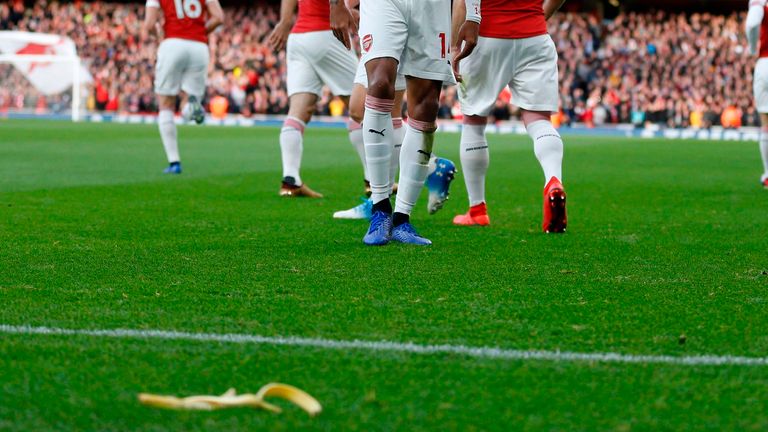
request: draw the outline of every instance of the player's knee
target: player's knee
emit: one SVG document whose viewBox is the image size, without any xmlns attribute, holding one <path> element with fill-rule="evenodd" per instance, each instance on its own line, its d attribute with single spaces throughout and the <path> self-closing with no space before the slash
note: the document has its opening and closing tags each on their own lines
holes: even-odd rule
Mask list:
<svg viewBox="0 0 768 432">
<path fill-rule="evenodd" d="M 386 68 L 375 68 L 369 76 L 368 79 L 369 81 L 368 94 L 381 99 L 393 100 L 395 96 L 395 87 L 394 80 L 391 80 Z"/>
<path fill-rule="evenodd" d="M 465 115 L 463 118 L 463 124 L 473 126 L 485 126 L 488 122 L 488 118 L 484 116 L 470 115 Z"/>
<path fill-rule="evenodd" d="M 413 118 L 423 121 L 433 121 L 436 119 L 439 108 L 438 98 L 427 98 L 417 102 L 411 108 L 409 105 L 409 110 Z"/>
<path fill-rule="evenodd" d="M 158 102 L 158 103 L 160 110 L 175 110 L 176 106 L 176 97 L 174 96 L 160 96 Z"/>
<path fill-rule="evenodd" d="M 547 121 L 551 121 L 551 112 L 536 111 L 522 110 L 521 115 L 524 124 L 528 125 L 535 122 L 543 120 Z"/>
<path fill-rule="evenodd" d="M 296 118 L 300 120 L 305 123 L 309 123 L 313 114 L 314 114 L 315 107 L 311 105 L 306 106 L 291 106 L 289 110 L 288 116 Z"/>
</svg>

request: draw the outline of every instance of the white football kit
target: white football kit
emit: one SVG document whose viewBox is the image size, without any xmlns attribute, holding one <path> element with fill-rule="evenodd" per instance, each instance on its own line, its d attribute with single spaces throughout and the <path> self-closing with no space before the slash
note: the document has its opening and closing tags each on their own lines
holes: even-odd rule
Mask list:
<svg viewBox="0 0 768 432">
<path fill-rule="evenodd" d="M 171 38 L 162 41 L 158 49 L 155 78 L 155 92 L 160 95 L 169 96 L 175 96 L 181 90 L 190 95 L 202 97 L 205 92 L 207 73 L 209 61 L 209 50 L 207 45 L 199 41 Z"/>
<path fill-rule="evenodd" d="M 520 39 L 507 39 L 480 37 L 474 53 L 460 63 L 460 70 L 463 80 L 459 87 L 459 95 L 463 115 L 488 116 L 492 109 L 500 92 L 509 84 L 512 94 L 512 103 L 528 111 L 557 111 L 559 106 L 558 71 L 557 62 L 558 56 L 554 43 L 548 34 Z"/>
<path fill-rule="evenodd" d="M 455 79 L 452 72 L 449 60 L 449 48 L 451 40 L 451 0 L 362 0 L 360 7 L 361 17 L 359 31 L 363 54 L 361 60 L 363 64 L 373 59 L 390 57 L 399 61 L 399 73 L 406 76 L 439 81 L 450 84 L 455 84 Z"/>
<path fill-rule="evenodd" d="M 346 49 L 333 35 L 332 31 L 315 31 L 304 33 L 293 33 L 289 35 L 287 46 L 287 90 L 289 96 L 299 93 L 310 93 L 321 96 L 324 83 L 336 96 L 347 96 L 351 94 L 357 68 L 358 60 L 354 52 Z"/>
<path fill-rule="evenodd" d="M 746 30 L 750 54 L 760 56 L 755 66 L 753 80 L 753 89 L 756 108 L 759 113 L 768 113 L 768 48 L 762 45 L 761 40 L 766 36 L 762 34 L 768 26 L 768 24 L 765 19 L 766 4 L 766 0 L 750 0 L 749 4 L 750 6 L 747 17 Z"/>
</svg>

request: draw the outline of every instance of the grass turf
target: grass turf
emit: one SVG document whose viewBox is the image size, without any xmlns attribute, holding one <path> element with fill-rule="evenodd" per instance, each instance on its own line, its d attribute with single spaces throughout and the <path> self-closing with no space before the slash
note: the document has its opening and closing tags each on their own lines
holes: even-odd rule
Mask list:
<svg viewBox="0 0 768 432">
<path fill-rule="evenodd" d="M 475 230 L 451 226 L 452 215 L 466 211 L 466 193 L 459 177 L 446 208 L 430 218 L 422 200 L 413 221 L 435 246 L 366 248 L 360 242 L 367 225 L 361 221 L 334 221 L 331 212 L 353 206 L 362 189 L 359 161 L 340 130 L 307 130 L 302 178 L 327 196 L 322 200 L 279 199 L 280 158 L 276 129 L 180 128 L 183 176 L 164 177 L 162 148 L 154 126 L 0 121 L 0 324 L 54 326 L 72 328 L 133 328 L 495 346 L 506 348 L 677 355 L 707 354 L 765 356 L 768 351 L 768 263 L 765 259 L 768 195 L 758 187 L 759 156 L 753 143 L 566 138 L 565 178 L 569 194 L 569 234 L 547 236 L 539 233 L 542 177 L 526 136 L 490 136 L 492 159 L 487 188 L 493 227 Z M 0 429 L 123 430 L 317 429 L 600 430 L 765 430 L 768 426 L 768 368 L 481 360 L 452 355 L 430 356 L 177 341 L 108 340 L 85 337 L 0 335 Z M 287 382 L 305 388 L 322 402 L 326 410 L 315 420 L 290 407 L 281 415 L 240 410 L 217 413 L 158 412 L 137 405 L 134 395 L 142 391 L 170 394 L 220 393 L 230 386 L 251 392 L 270 380 Z M 458 135 L 439 135 L 435 151 L 458 162 Z"/>
</svg>

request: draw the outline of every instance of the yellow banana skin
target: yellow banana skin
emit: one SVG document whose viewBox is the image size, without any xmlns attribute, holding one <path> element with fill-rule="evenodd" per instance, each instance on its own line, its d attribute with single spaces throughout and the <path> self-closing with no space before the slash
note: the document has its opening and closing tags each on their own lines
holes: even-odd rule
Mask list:
<svg viewBox="0 0 768 432">
<path fill-rule="evenodd" d="M 290 385 L 278 383 L 269 383 L 261 388 L 256 394 L 236 394 L 236 390 L 232 388 L 220 396 L 205 395 L 193 396 L 181 398 L 173 396 L 167 396 L 142 393 L 138 395 L 139 402 L 144 405 L 157 408 L 185 410 L 202 410 L 209 411 L 227 408 L 248 407 L 263 409 L 277 413 L 282 412 L 280 408 L 265 401 L 266 397 L 272 397 L 284 399 L 296 405 L 312 416 L 319 414 L 322 410 L 320 403 L 313 397 L 302 390 Z"/>
</svg>

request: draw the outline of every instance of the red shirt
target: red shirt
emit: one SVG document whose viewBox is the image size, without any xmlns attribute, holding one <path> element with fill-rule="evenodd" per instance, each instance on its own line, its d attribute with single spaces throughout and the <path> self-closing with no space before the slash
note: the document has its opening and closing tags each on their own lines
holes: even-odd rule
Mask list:
<svg viewBox="0 0 768 432">
<path fill-rule="evenodd" d="M 504 39 L 518 39 L 539 36 L 547 33 L 547 29 L 542 0 L 482 0 L 481 11 L 482 18 L 480 28 L 480 36 L 484 37 Z"/>
<path fill-rule="evenodd" d="M 765 6 L 763 22 L 761 24 L 760 36 L 760 40 L 759 57 L 762 58 L 768 57 L 768 5 Z"/>
<path fill-rule="evenodd" d="M 164 15 L 164 25 L 163 27 L 165 38 L 177 38 L 208 43 L 206 28 L 206 11 L 205 0 L 148 0 L 147 7 L 160 6 Z"/>
<path fill-rule="evenodd" d="M 328 0 L 298 0 L 298 17 L 291 33 L 302 33 L 331 30 L 330 21 L 330 5 Z"/>
</svg>

